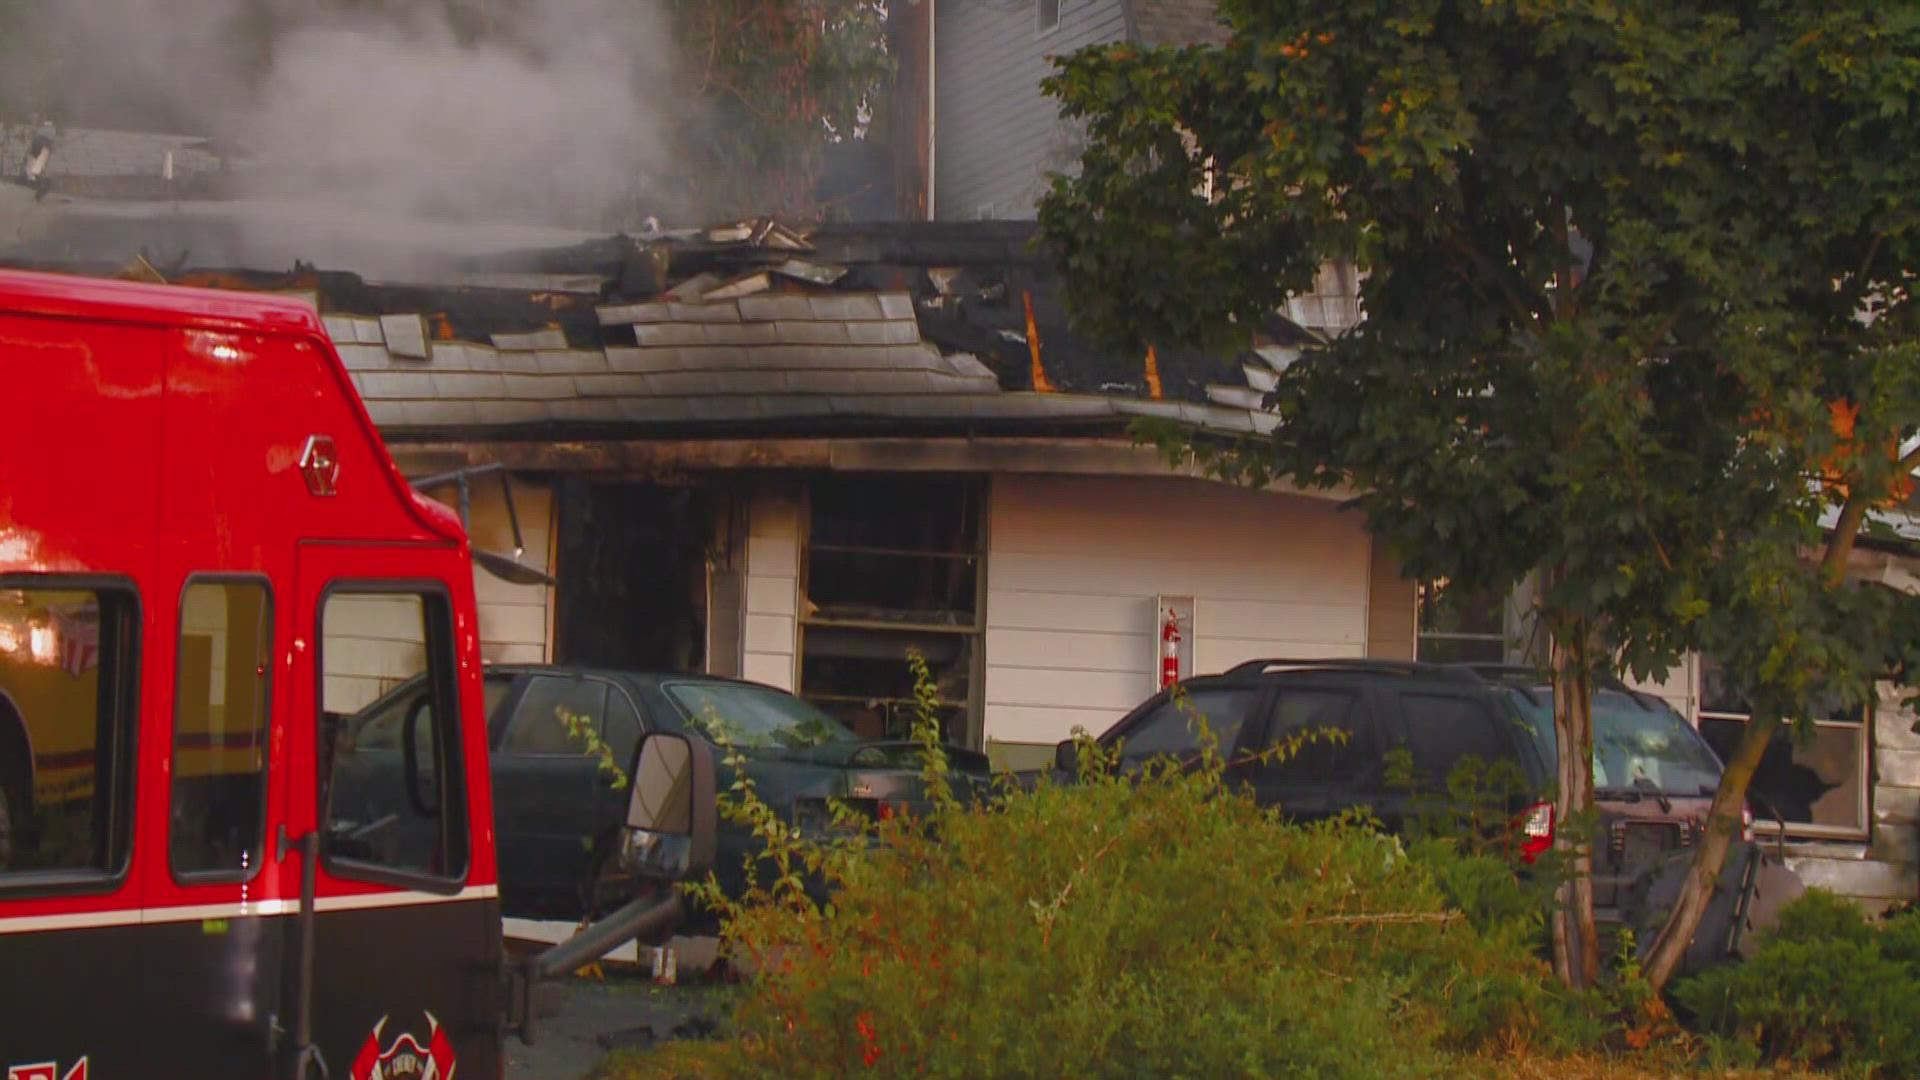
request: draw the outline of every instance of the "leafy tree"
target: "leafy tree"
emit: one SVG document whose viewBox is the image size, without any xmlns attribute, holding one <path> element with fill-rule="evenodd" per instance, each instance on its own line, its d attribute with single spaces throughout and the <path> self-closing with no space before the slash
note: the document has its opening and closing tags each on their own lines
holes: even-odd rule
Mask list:
<svg viewBox="0 0 1920 1080">
<path fill-rule="evenodd" d="M 1040 209 L 1043 238 L 1062 264 L 1077 319 L 1126 348 L 1183 343 L 1235 348 L 1327 259 L 1351 259 L 1363 272 L 1364 324 L 1289 368 L 1273 400 L 1284 420 L 1271 441 L 1195 447 L 1223 476 L 1357 489 L 1354 501 L 1412 575 L 1501 590 L 1537 574 L 1536 618 L 1551 635 L 1560 822 L 1581 822 L 1592 805 L 1590 707 L 1593 679 L 1610 670 L 1657 673 L 1692 648 L 1711 649 L 1741 679 L 1755 714 L 1727 770 L 1687 889 L 1646 964 L 1656 987 L 1673 974 L 1733 838 L 1753 769 L 1779 721 L 1867 700 L 1899 601 L 1891 592 L 1846 584 L 1844 570 L 1872 506 L 1897 492 L 1918 455 L 1893 452 L 1920 420 L 1920 373 L 1909 284 L 1920 234 L 1919 7 L 1853 0 L 1811 5 L 1792 0 L 1374 0 L 1332 5 L 1293 0 L 1222 0 L 1232 39 L 1221 48 L 1096 47 L 1064 59 L 1046 86 L 1089 131 L 1078 175 L 1058 178 Z M 1564 827 L 1557 841 L 1575 869 L 1554 928 L 1556 970 L 1577 985 L 1596 974 L 1588 836 Z"/>
<path fill-rule="evenodd" d="M 894 71 L 886 43 L 885 6 L 872 0 L 671 0 L 683 76 L 698 107 L 684 115 L 678 139 L 690 162 L 685 175 L 705 204 L 725 213 L 814 216 L 822 158 L 831 142 L 864 137 Z"/>
</svg>

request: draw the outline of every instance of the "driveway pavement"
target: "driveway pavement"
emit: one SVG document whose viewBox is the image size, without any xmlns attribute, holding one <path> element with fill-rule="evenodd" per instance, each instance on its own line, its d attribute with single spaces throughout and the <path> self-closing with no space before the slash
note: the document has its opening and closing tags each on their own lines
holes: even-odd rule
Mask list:
<svg viewBox="0 0 1920 1080">
<path fill-rule="evenodd" d="M 732 987 L 705 980 L 699 972 L 682 969 L 682 984 L 669 987 L 656 986 L 644 970 L 625 965 L 607 965 L 604 978 L 577 975 L 563 982 L 562 1002 L 557 1015 L 541 1017 L 533 1046 L 512 1035 L 506 1040 L 507 1080 L 576 1080 L 587 1075 L 610 1051 L 680 1037 L 701 1037 L 729 1012 Z"/>
</svg>

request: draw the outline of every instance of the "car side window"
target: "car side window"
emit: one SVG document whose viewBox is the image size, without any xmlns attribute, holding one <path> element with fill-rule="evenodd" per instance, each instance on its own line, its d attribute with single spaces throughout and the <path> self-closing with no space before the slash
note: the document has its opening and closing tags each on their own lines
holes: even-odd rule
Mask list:
<svg viewBox="0 0 1920 1080">
<path fill-rule="evenodd" d="M 1122 761 L 1137 763 L 1159 755 L 1185 755 L 1199 750 L 1199 722 L 1203 721 L 1217 739 L 1222 756 L 1229 753 L 1237 743 L 1241 729 L 1254 702 L 1257 691 L 1251 688 L 1211 688 L 1201 687 L 1164 701 L 1123 734 Z"/>
<path fill-rule="evenodd" d="M 483 707 L 485 720 L 491 726 L 502 703 L 512 689 L 513 681 L 511 676 L 490 674 L 483 680 Z"/>
<path fill-rule="evenodd" d="M 1486 764 L 1517 759 L 1515 744 L 1497 726 L 1503 722 L 1493 710 L 1470 698 L 1445 694 L 1407 693 L 1401 696 L 1414 772 L 1425 782 L 1444 783 L 1463 759 L 1474 758 Z"/>
<path fill-rule="evenodd" d="M 390 695 L 385 702 L 376 704 L 349 728 L 344 748 L 354 752 L 373 751 L 399 752 L 408 716 L 417 716 L 415 732 L 416 752 L 423 750 L 432 719 L 432 686 L 423 679 L 410 684 L 406 689 Z"/>
<path fill-rule="evenodd" d="M 1290 688 L 1282 688 L 1275 703 L 1268 748 L 1282 748 L 1266 766 L 1270 775 L 1296 783 L 1350 782 L 1365 776 L 1374 760 L 1366 705 L 1351 691 L 1328 688 Z"/>
<path fill-rule="evenodd" d="M 585 723 L 590 731 L 599 732 L 606 715 L 608 685 L 600 680 L 574 676 L 540 675 L 531 679 L 509 723 L 501 747 L 503 753 L 526 755 L 587 755 L 591 749 L 588 740 L 576 736 L 572 725 Z"/>
<path fill-rule="evenodd" d="M 625 691 L 616 686 L 610 688 L 601 737 L 611 750 L 615 763 L 623 770 L 631 769 L 643 725 L 634 704 Z"/>
</svg>

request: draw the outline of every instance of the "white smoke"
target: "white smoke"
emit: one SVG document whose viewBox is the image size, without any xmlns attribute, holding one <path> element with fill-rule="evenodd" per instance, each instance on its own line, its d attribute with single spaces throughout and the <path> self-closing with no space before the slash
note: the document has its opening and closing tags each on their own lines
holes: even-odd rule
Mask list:
<svg viewBox="0 0 1920 1080">
<path fill-rule="evenodd" d="M 668 102 L 673 102 L 670 35 L 658 0 L 460 0 L 459 5 L 484 31 L 477 43 L 462 40 L 448 14 L 449 0 L 411 0 L 325 11 L 307 0 L 43 0 L 38 9 L 61 81 L 57 91 L 83 125 L 89 114 L 145 117 L 184 133 L 208 134 L 242 150 L 238 194 L 268 194 L 339 203 L 359 211 L 459 221 L 514 221 L 596 228 L 621 227 L 660 209 L 649 200 L 650 181 L 670 159 Z M 271 25 L 272 52 L 263 60 L 237 44 Z"/>
</svg>

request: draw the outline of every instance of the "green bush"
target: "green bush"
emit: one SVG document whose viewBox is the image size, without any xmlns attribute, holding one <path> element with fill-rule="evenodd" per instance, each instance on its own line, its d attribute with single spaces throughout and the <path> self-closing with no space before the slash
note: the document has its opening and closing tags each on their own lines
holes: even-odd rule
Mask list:
<svg viewBox="0 0 1920 1080">
<path fill-rule="evenodd" d="M 1782 910 L 1779 923 L 1746 963 L 1714 970 L 1675 986 L 1674 997 L 1702 1028 L 1721 1037 L 1758 1046 L 1763 1058 L 1867 1077 L 1920 1077 L 1920 913 L 1906 912 L 1877 927 L 1867 922 L 1854 904 L 1818 889 Z"/>
<path fill-rule="evenodd" d="M 1086 771 L 1078 785 L 1005 788 L 989 808 L 944 801 L 928 820 L 888 819 L 856 841 L 821 849 L 798 840 L 743 789 L 727 812 L 756 825 L 783 869 L 739 904 L 702 890 L 723 913 L 729 957 L 754 974 L 736 1017 L 724 1071 L 739 1075 L 840 1076 L 859 1070 L 944 1076 L 1186 1076 L 1429 1077 L 1450 1072 L 1453 1052 L 1524 1045 L 1555 1049 L 1586 1031 L 1580 1002 L 1564 994 L 1529 945 L 1538 911 L 1514 897 L 1510 870 L 1496 860 L 1423 844 L 1417 854 L 1355 820 L 1292 826 L 1223 786 L 1216 758 L 1190 771 L 1154 764 L 1139 778 L 1119 779 L 1097 765 L 1098 747 L 1082 741 Z M 836 886 L 830 905 L 811 904 L 798 882 L 816 871 Z M 945 768 L 929 741 L 928 781 L 938 788 Z"/>
</svg>

